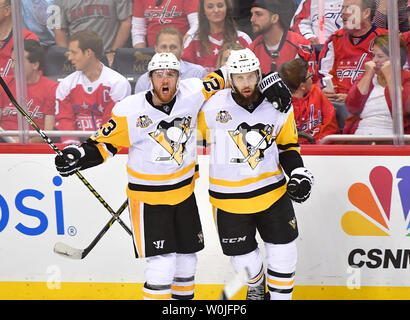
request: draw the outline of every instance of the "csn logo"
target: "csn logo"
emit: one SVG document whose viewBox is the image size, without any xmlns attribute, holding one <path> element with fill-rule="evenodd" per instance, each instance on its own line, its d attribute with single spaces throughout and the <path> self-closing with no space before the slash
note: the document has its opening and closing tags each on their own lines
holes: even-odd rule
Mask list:
<svg viewBox="0 0 410 320">
<path fill-rule="evenodd" d="M 410 166 L 404 166 L 397 171 L 395 180 L 392 172 L 387 168 L 383 166 L 377 166 L 372 169 L 369 175 L 369 184 L 360 182 L 352 184 L 348 191 L 348 198 L 350 202 L 355 208 L 352 210 L 344 213 L 341 220 L 341 225 L 344 232 L 350 236 L 369 237 L 385 237 L 398 236 L 403 237 L 400 243 L 406 243 L 410 236 Z M 348 259 L 348 265 L 361 268 L 365 266 L 372 269 L 379 268 L 385 268 L 406 269 L 410 264 L 410 249 L 386 249 L 374 248 L 367 250 L 360 248 L 356 248 L 350 252 Z M 399 224 L 392 224 L 392 214 L 398 215 Z M 392 203 L 401 203 L 401 208 L 392 209 Z"/>
<path fill-rule="evenodd" d="M 32 236 L 40 235 L 46 231 L 49 225 L 47 215 L 41 211 L 27 206 L 23 203 L 26 199 L 33 198 L 39 201 L 46 197 L 41 191 L 33 189 L 24 189 L 17 193 L 14 200 L 15 207 L 21 214 L 32 217 L 38 220 L 38 225 L 34 227 L 29 227 L 20 222 L 15 227 L 19 232 L 25 235 Z M 55 213 L 57 232 L 58 235 L 64 235 L 64 220 L 62 196 L 62 191 L 55 190 L 54 195 Z M 10 218 L 12 202 L 11 201 L 7 202 L 5 198 L 0 193 L 0 232 L 2 232 L 8 225 Z M 58 187 L 62 185 L 62 180 L 60 176 L 55 176 L 52 181 L 54 186 Z M 69 233 L 73 236 L 73 227 L 69 227 Z"/>
</svg>

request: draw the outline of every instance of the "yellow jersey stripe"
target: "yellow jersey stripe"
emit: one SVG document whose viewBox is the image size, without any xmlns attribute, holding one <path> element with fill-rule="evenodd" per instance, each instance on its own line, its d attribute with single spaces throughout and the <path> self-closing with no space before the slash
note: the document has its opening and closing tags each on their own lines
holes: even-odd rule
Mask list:
<svg viewBox="0 0 410 320">
<path fill-rule="evenodd" d="M 279 168 L 277 171 L 273 172 L 266 172 L 256 177 L 247 178 L 239 181 L 232 181 L 220 179 L 216 179 L 211 177 L 209 179 L 210 183 L 216 185 L 226 187 L 241 187 L 260 181 L 268 178 L 274 176 L 281 174 L 282 170 Z"/>
<path fill-rule="evenodd" d="M 266 210 L 274 203 L 282 197 L 286 193 L 287 184 L 284 185 L 274 190 L 265 193 L 261 195 L 250 198 L 244 198 L 240 199 L 236 198 L 230 199 L 220 199 L 210 196 L 210 203 L 217 208 L 228 212 L 242 214 L 249 214 Z"/>
<path fill-rule="evenodd" d="M 139 173 L 133 170 L 127 166 L 127 173 L 131 176 L 138 179 L 150 181 L 166 181 L 179 178 L 191 171 L 194 167 L 195 167 L 196 163 L 194 160 L 191 164 L 180 170 L 171 174 L 159 175 L 147 174 Z"/>
<path fill-rule="evenodd" d="M 138 199 L 148 204 L 153 205 L 160 205 L 164 204 L 169 205 L 175 205 L 185 200 L 193 193 L 195 185 L 195 181 L 199 176 L 199 172 L 195 172 L 195 173 L 190 184 L 180 188 L 172 190 L 166 191 L 155 191 L 157 192 L 149 191 L 139 191 L 131 190 L 127 186 L 127 195 L 129 198 Z"/>
</svg>

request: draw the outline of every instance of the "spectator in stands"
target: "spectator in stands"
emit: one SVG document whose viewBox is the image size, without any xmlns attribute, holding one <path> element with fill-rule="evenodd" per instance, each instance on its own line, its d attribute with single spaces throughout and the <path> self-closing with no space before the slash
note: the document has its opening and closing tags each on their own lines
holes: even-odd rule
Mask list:
<svg viewBox="0 0 410 320">
<path fill-rule="evenodd" d="M 376 9 L 375 14 L 373 20 L 373 24 L 378 27 L 388 29 L 388 21 L 387 17 L 388 3 L 389 0 L 375 0 L 376 4 Z M 409 24 L 406 11 L 407 5 L 408 0 L 396 0 L 398 7 L 399 29 L 400 32 L 405 32 L 409 30 Z"/>
<path fill-rule="evenodd" d="M 344 0 L 341 13 L 344 27 L 331 35 L 324 45 L 320 53 L 319 58 L 318 74 L 321 84 L 323 92 L 334 105 L 336 109 L 336 113 L 340 127 L 343 129 L 344 121 L 349 115 L 344 102 L 346 98 L 348 91 L 354 82 L 365 70 L 364 66 L 366 62 L 372 59 L 372 47 L 375 37 L 380 34 L 388 32 L 387 30 L 375 27 L 371 24 L 375 10 L 375 4 L 374 0 Z M 331 83 L 326 85 L 326 78 L 331 79 Z"/>
<path fill-rule="evenodd" d="M 12 15 L 11 0 L 0 0 L 0 75 L 4 77 L 8 75 L 12 64 L 11 54 L 13 49 L 13 39 L 12 30 L 13 26 L 12 21 Z M 30 31 L 23 29 L 23 39 L 33 39 L 38 40 L 36 35 Z"/>
<path fill-rule="evenodd" d="M 24 27 L 37 35 L 41 45 L 46 48 L 50 46 L 55 44 L 54 32 L 53 31 L 51 25 L 48 25 L 48 19 L 50 19 L 52 13 L 55 13 L 52 6 L 55 0 L 22 0 L 21 2 Z"/>
<path fill-rule="evenodd" d="M 183 36 L 184 40 L 190 35 L 194 34 L 198 26 L 198 17 L 197 13 L 198 7 L 198 0 L 134 0 L 132 23 L 132 45 L 137 48 L 146 47 L 155 47 L 155 38 L 158 31 L 165 26 L 173 26 L 178 29 Z"/>
<path fill-rule="evenodd" d="M 374 55 L 373 60 L 365 62 L 365 72 L 353 85 L 349 91 L 346 100 L 346 106 L 353 116 L 346 120 L 346 124 L 344 132 L 349 134 L 378 135 L 393 134 L 392 109 L 392 103 L 390 94 L 392 84 L 390 70 L 389 47 L 389 41 L 387 33 L 375 37 L 373 51 Z M 410 71 L 402 70 L 401 74 L 402 88 L 402 103 L 404 122 L 404 133 L 410 134 Z M 400 54 L 401 66 L 403 67 L 407 59 L 407 46 L 402 38 L 400 41 Z"/>
<path fill-rule="evenodd" d="M 130 95 L 131 91 L 131 87 L 128 81 L 125 77 L 101 63 L 100 59 L 103 57 L 103 43 L 101 38 L 96 32 L 85 30 L 74 34 L 68 39 L 69 47 L 69 53 L 68 58 L 76 69 L 76 71 L 65 78 L 59 83 L 56 94 L 56 126 L 58 130 L 97 131 L 101 125 L 107 122 L 111 116 L 111 111 L 115 103 Z M 79 139 L 71 137 L 64 137 L 61 142 L 68 143 L 78 143 Z"/>
<path fill-rule="evenodd" d="M 344 0 L 329 0 L 323 1 L 324 27 L 323 39 L 319 39 L 320 36 L 319 31 L 319 0 L 303 0 L 299 5 L 291 24 L 291 29 L 296 32 L 302 34 L 305 38 L 309 40 L 312 45 L 323 44 L 328 37 L 337 30 L 341 29 L 343 25 L 340 12 Z"/>
<path fill-rule="evenodd" d="M 61 12 L 60 19 L 56 19 L 56 25 L 54 30 L 56 46 L 68 47 L 68 37 L 71 35 L 83 30 L 91 30 L 97 32 L 103 40 L 104 50 L 108 61 L 108 65 L 112 66 L 116 49 L 125 47 L 131 31 L 132 11 L 132 4 L 130 0 L 55 0 L 54 3 L 59 7 Z"/>
<path fill-rule="evenodd" d="M 313 74 L 309 72 L 308 63 L 300 58 L 296 58 L 282 64 L 279 70 L 279 74 L 292 93 L 292 101 L 296 125 L 298 131 L 312 136 L 316 143 L 319 143 L 321 139 L 330 134 L 341 134 L 336 120 L 335 110 L 333 106 L 327 98 L 321 91 L 320 87 L 316 84 L 313 84 Z M 300 135 L 299 139 L 299 143 L 312 143 Z"/>
<path fill-rule="evenodd" d="M 198 12 L 199 22 L 199 26 L 197 31 L 194 35 L 189 37 L 185 43 L 182 59 L 197 64 L 201 65 L 209 72 L 216 70 L 218 56 L 224 42 L 239 42 L 243 47 L 247 47 L 251 43 L 251 39 L 248 35 L 241 31 L 237 30 L 236 25 L 233 19 L 233 6 L 231 0 L 200 0 Z"/>
<path fill-rule="evenodd" d="M 251 20 L 253 31 L 257 37 L 249 47 L 256 55 L 259 59 L 261 64 L 262 73 L 268 73 L 271 71 L 277 71 L 282 63 L 293 59 L 299 57 L 309 62 L 312 73 L 315 73 L 316 56 L 309 41 L 299 34 L 289 30 L 290 23 L 295 11 L 296 7 L 293 2 L 280 0 L 259 0 L 253 2 L 251 11 L 252 15 Z"/>
<path fill-rule="evenodd" d="M 38 40 L 28 39 L 24 39 L 24 54 L 27 91 L 27 111 L 30 116 L 42 130 L 53 130 L 55 119 L 54 113 L 55 101 L 55 94 L 57 86 L 57 82 L 50 80 L 42 74 L 44 54 L 44 50 Z M 0 126 L 5 130 L 18 130 L 18 112 L 2 89 L 0 95 Z M 13 95 L 16 96 L 16 83 L 14 75 L 5 77 L 5 81 Z M 29 140 L 32 142 L 44 142 L 41 137 L 34 137 Z M 18 143 L 18 137 L 12 137 Z M 12 63 L 12 70 L 14 67 L 14 63 Z M 14 57 L 14 52 L 11 56 Z"/>
<path fill-rule="evenodd" d="M 156 36 L 155 45 L 155 52 L 159 53 L 166 52 L 170 52 L 174 54 L 180 62 L 180 67 L 181 79 L 192 78 L 194 77 L 203 79 L 207 74 L 207 73 L 203 67 L 180 59 L 183 49 L 183 39 L 181 34 L 177 28 L 171 26 L 160 29 Z M 135 89 L 135 93 L 152 89 L 151 82 L 148 71 L 140 76 L 136 84 Z"/>
<path fill-rule="evenodd" d="M 326 87 L 323 91 L 331 101 L 343 102 L 349 89 L 353 83 L 364 71 L 364 64 L 368 61 L 372 59 L 372 47 L 373 41 L 377 35 L 388 32 L 387 30 L 375 27 L 371 24 L 375 10 L 375 4 L 374 0 L 344 0 L 342 11 L 343 28 L 335 32 L 326 42 L 319 56 L 319 68 L 318 72 L 320 80 L 327 76 L 332 76 L 334 91 Z M 356 19 L 358 15 L 361 19 Z M 323 82 L 321 86 L 326 86 Z"/>
<path fill-rule="evenodd" d="M 220 53 L 217 60 L 217 69 L 225 65 L 232 50 L 239 50 L 244 49 L 242 45 L 236 42 L 232 42 L 228 43 L 224 43 L 221 48 Z"/>
</svg>

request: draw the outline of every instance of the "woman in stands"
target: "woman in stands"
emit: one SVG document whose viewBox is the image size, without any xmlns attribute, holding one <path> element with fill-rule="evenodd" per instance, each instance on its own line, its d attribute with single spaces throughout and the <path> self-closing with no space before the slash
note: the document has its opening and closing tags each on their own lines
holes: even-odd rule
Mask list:
<svg viewBox="0 0 410 320">
<path fill-rule="evenodd" d="M 188 37 L 185 43 L 182 59 L 189 62 L 201 65 L 209 72 L 214 71 L 217 67 L 217 60 L 223 43 L 228 42 L 239 42 L 243 47 L 247 47 L 251 42 L 251 38 L 244 32 L 237 30 L 233 17 L 233 6 L 231 0 L 200 0 L 198 12 L 199 24 L 197 32 L 192 36 Z"/>
<path fill-rule="evenodd" d="M 392 84 L 391 80 L 388 35 L 383 33 L 375 38 L 373 52 L 373 60 L 369 61 L 365 64 L 365 72 L 353 85 L 349 91 L 346 100 L 346 107 L 353 116 L 347 119 L 343 133 L 351 134 L 372 135 L 386 135 L 393 134 L 392 106 L 391 95 L 391 88 Z M 410 71 L 402 70 L 407 60 L 407 48 L 404 40 L 400 39 L 400 49 L 402 92 L 402 103 L 404 123 L 404 131 L 406 134 L 410 133 Z"/>
</svg>

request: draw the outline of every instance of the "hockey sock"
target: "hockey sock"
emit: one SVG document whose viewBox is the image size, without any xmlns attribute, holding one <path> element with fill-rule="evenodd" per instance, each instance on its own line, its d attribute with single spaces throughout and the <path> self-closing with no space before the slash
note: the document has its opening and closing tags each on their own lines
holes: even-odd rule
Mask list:
<svg viewBox="0 0 410 320">
<path fill-rule="evenodd" d="M 270 243 L 266 243 L 266 248 L 268 267 L 268 273 L 267 282 L 271 300 L 291 300 L 294 286 L 295 271 L 297 256 L 297 250 L 295 241 L 285 244 L 281 244 L 275 245 Z"/>
<path fill-rule="evenodd" d="M 243 255 L 233 256 L 231 258 L 231 263 L 237 273 L 242 269 L 247 268 L 249 272 L 251 280 L 247 283 L 251 286 L 256 286 L 260 284 L 263 280 L 264 272 L 262 256 L 259 249 L 257 247 L 255 250 L 249 253 Z"/>
<path fill-rule="evenodd" d="M 171 253 L 173 254 L 168 254 L 155 256 L 147 258 L 147 264 L 145 273 L 146 281 L 143 288 L 143 294 L 144 300 L 162 300 L 171 299 L 172 294 L 171 291 L 171 284 L 174 277 L 176 265 L 176 253 Z"/>
<path fill-rule="evenodd" d="M 144 300 L 167 300 L 171 299 L 171 285 L 151 285 L 147 283 L 145 283 L 143 287 L 143 296 Z"/>
<path fill-rule="evenodd" d="M 195 285 L 194 276 L 190 277 L 184 278 L 177 277 L 175 278 L 171 287 L 172 291 L 172 299 L 175 300 L 193 300 L 194 296 Z"/>
<path fill-rule="evenodd" d="M 195 282 L 195 274 L 196 270 L 197 260 L 196 254 L 176 254 L 176 269 L 175 274 L 171 288 L 172 290 L 172 299 L 177 300 L 191 300 L 194 298 Z"/>
</svg>

